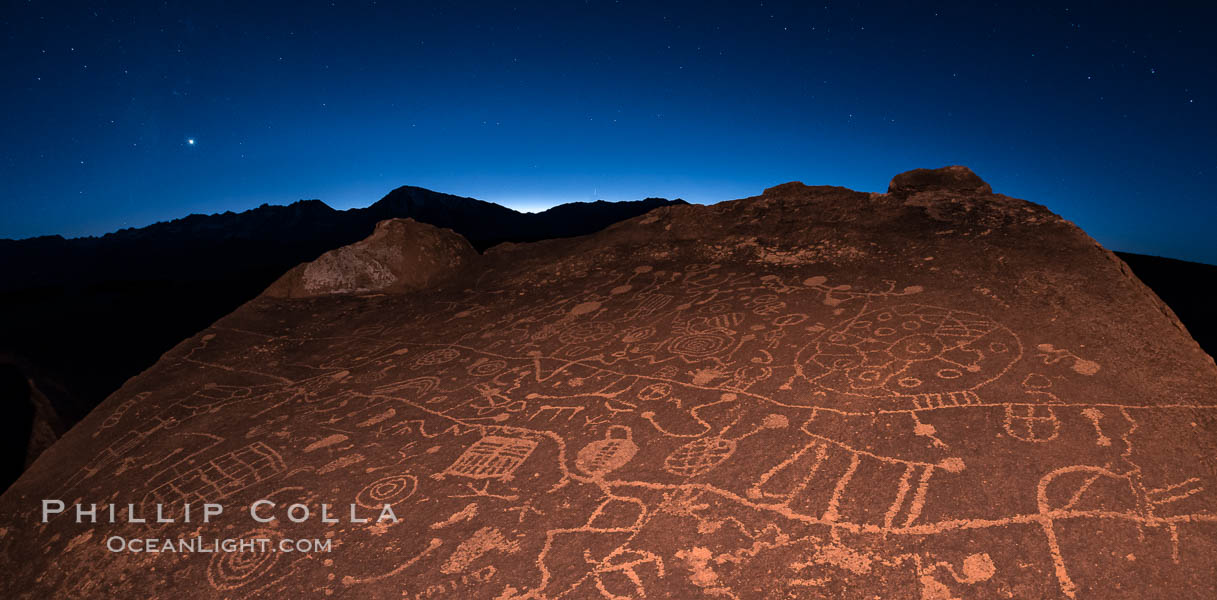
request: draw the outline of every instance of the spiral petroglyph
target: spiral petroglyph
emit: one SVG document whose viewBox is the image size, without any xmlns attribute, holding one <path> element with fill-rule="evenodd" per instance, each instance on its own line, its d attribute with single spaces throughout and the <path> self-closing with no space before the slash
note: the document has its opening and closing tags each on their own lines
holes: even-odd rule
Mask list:
<svg viewBox="0 0 1217 600">
<path fill-rule="evenodd" d="M 378 480 L 367 485 L 356 495 L 356 503 L 361 506 L 372 509 L 379 509 L 385 504 L 391 504 L 409 498 L 417 488 L 417 478 L 411 475 L 393 475 Z"/>
</svg>

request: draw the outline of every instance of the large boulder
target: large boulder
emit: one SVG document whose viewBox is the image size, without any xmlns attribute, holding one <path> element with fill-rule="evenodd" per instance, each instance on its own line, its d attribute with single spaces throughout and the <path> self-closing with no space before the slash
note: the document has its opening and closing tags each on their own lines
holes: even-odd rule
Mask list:
<svg viewBox="0 0 1217 600">
<path fill-rule="evenodd" d="M 370 236 L 364 240 L 326 252 L 313 261 L 302 264 L 290 270 L 268 288 L 264 294 L 272 297 L 299 298 L 342 293 L 399 292 L 426 288 L 454 277 L 479 255 L 465 238 L 448 229 L 443 229 L 408 218 L 395 218 L 379 222 Z"/>
<path fill-rule="evenodd" d="M 954 165 L 933 169 L 916 169 L 896 175 L 890 183 L 888 192 L 894 194 L 907 194 L 921 192 L 955 192 L 967 194 L 992 194 L 992 189 L 988 184 L 968 168 L 963 166 Z"/>
<path fill-rule="evenodd" d="M 585 237 L 497 247 L 440 282 L 373 294 L 367 258 L 336 257 L 318 295 L 296 280 L 287 293 L 265 294 L 181 344 L 111 397 L 44 454 L 0 500 L 0 552 L 7 566 L 0 590 L 7 597 L 622 599 L 626 598 L 1203 598 L 1217 596 L 1217 368 L 1161 302 L 1111 253 L 1045 207 L 997 194 L 956 169 L 897 176 L 887 195 L 789 183 L 752 198 L 706 206 L 666 206 Z M 116 524 L 101 505 L 96 523 L 76 519 L 76 504 L 116 505 Z M 44 500 L 62 501 L 64 510 L 41 519 Z M 223 506 L 223 514 L 203 520 L 204 502 Z"/>
</svg>

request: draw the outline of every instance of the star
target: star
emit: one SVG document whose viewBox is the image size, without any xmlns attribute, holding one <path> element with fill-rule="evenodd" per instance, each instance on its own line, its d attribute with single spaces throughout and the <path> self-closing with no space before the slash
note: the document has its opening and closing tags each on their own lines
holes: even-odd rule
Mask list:
<svg viewBox="0 0 1217 600">
<path fill-rule="evenodd" d="M 196 140 L 193 138 L 188 138 L 186 141 L 188 145 L 195 145 Z"/>
</svg>

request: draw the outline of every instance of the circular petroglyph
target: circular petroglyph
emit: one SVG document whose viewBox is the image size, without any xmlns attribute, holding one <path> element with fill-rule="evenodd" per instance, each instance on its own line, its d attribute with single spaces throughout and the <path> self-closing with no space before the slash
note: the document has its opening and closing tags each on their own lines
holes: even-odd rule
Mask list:
<svg viewBox="0 0 1217 600">
<path fill-rule="evenodd" d="M 889 351 L 896 360 L 923 360 L 938 355 L 943 349 L 943 343 L 939 338 L 928 334 L 913 334 L 905 337 L 894 343 Z"/>
<path fill-rule="evenodd" d="M 780 327 L 791 326 L 799 324 L 807 320 L 808 316 L 804 314 L 796 313 L 791 313 L 776 318 L 773 322 L 774 325 Z"/>
<path fill-rule="evenodd" d="M 385 477 L 365 486 L 356 496 L 356 503 L 363 507 L 371 509 L 379 509 L 385 504 L 390 504 L 410 497 L 414 492 L 417 486 L 417 479 L 412 475 L 402 474 Z"/>
<path fill-rule="evenodd" d="M 885 370 L 873 368 L 858 369 L 851 373 L 852 378 L 856 385 L 855 387 L 872 387 L 880 384 L 884 382 L 887 376 L 887 372 Z"/>
<path fill-rule="evenodd" d="M 272 570 L 280 555 L 275 552 L 221 552 L 213 555 L 207 567 L 207 577 L 209 582 L 215 589 L 223 591 L 237 589 L 252 583 Z M 257 529 L 241 534 L 238 539 L 275 539 L 280 536 L 272 531 L 265 529 Z"/>
<path fill-rule="evenodd" d="M 1016 335 L 1004 326 L 981 314 L 910 303 L 864 313 L 825 332 L 823 337 L 810 343 L 801 350 L 796 364 L 800 374 L 824 389 L 873 398 L 897 396 L 914 389 L 921 393 L 948 393 L 973 390 L 1001 376 L 1021 357 L 1021 346 Z"/>
<path fill-rule="evenodd" d="M 936 372 L 937 377 L 944 379 L 956 379 L 962 376 L 962 372 L 960 370 L 951 368 L 946 368 L 940 370 Z"/>
<path fill-rule="evenodd" d="M 453 348 L 440 348 L 429 352 L 420 357 L 415 361 L 415 365 L 420 366 L 432 366 L 446 363 L 455 359 L 460 355 L 459 351 Z"/>
<path fill-rule="evenodd" d="M 707 472 L 727 460 L 734 452 L 737 445 L 736 441 L 720 437 L 709 437 L 693 441 L 677 449 L 665 459 L 664 470 L 677 475 L 691 477 Z"/>
<path fill-rule="evenodd" d="M 468 369 L 469 374 L 475 376 L 488 376 L 493 375 L 503 370 L 508 364 L 502 360 L 489 360 L 481 359 Z"/>
<path fill-rule="evenodd" d="M 665 382 L 655 382 L 641 389 L 638 394 L 638 399 L 645 401 L 655 401 L 662 400 L 669 397 L 672 393 L 672 389 L 671 385 Z"/>
<path fill-rule="evenodd" d="M 713 355 L 724 351 L 731 345 L 732 341 L 730 337 L 719 333 L 694 333 L 681 336 L 673 340 L 669 345 L 669 352 L 686 357 L 703 357 Z"/>
</svg>

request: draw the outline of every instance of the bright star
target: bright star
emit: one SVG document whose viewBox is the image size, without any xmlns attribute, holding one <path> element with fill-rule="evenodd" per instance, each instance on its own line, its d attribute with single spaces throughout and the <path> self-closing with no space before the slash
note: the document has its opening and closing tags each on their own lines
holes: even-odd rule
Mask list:
<svg viewBox="0 0 1217 600">
<path fill-rule="evenodd" d="M 195 140 L 194 138 L 191 138 L 187 139 L 187 144 L 189 145 L 193 145 L 195 144 Z"/>
</svg>

